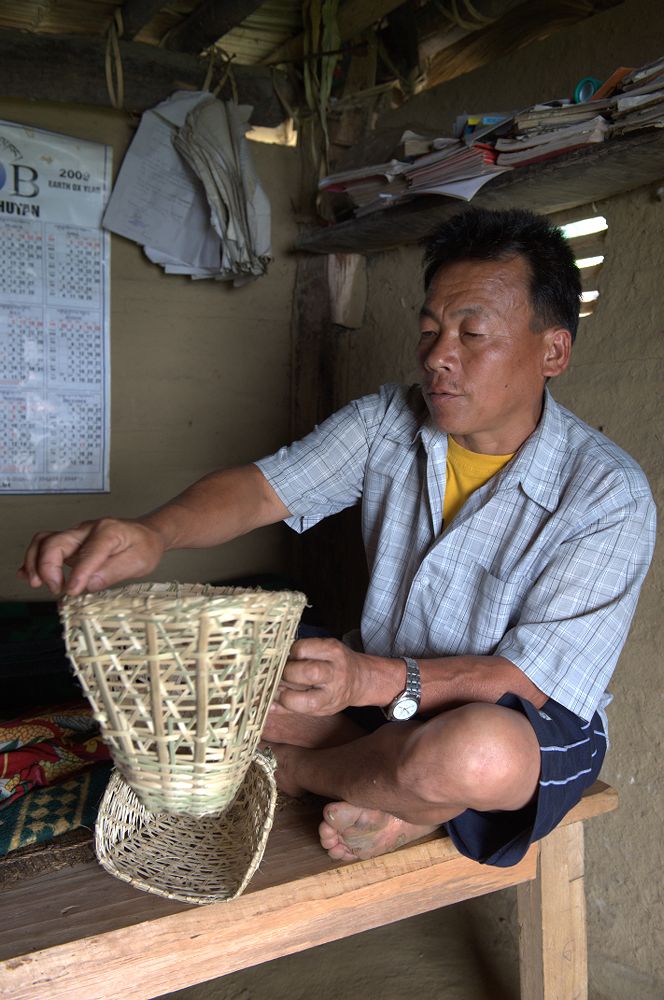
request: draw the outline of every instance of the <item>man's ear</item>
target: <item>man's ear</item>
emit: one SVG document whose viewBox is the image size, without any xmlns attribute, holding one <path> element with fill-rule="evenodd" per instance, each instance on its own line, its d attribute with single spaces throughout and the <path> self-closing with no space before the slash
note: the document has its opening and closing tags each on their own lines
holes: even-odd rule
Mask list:
<svg viewBox="0 0 664 1000">
<path fill-rule="evenodd" d="M 571 333 L 567 329 L 560 327 L 553 327 L 543 332 L 544 348 L 542 359 L 542 375 L 548 378 L 558 376 L 566 370 L 570 362 L 572 343 Z"/>
</svg>

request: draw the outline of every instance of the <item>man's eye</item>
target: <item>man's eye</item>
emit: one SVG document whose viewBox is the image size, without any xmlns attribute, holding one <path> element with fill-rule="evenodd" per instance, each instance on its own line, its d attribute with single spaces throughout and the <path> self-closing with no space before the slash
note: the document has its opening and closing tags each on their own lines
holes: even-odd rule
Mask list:
<svg viewBox="0 0 664 1000">
<path fill-rule="evenodd" d="M 474 331 L 464 331 L 462 336 L 469 338 L 478 338 L 482 336 L 482 334 L 478 332 Z"/>
<path fill-rule="evenodd" d="M 420 338 L 430 337 L 434 337 L 437 336 L 437 332 L 433 330 L 421 330 L 420 333 Z"/>
</svg>

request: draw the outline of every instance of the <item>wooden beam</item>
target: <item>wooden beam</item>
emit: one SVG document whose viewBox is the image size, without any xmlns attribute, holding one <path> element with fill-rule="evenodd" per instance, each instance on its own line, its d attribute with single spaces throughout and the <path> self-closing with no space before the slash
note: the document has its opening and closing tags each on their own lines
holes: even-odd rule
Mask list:
<svg viewBox="0 0 664 1000">
<path fill-rule="evenodd" d="M 126 0 L 121 9 L 124 30 L 123 37 L 127 39 L 133 39 L 152 19 L 164 5 L 164 0 Z"/>
<path fill-rule="evenodd" d="M 347 0 L 339 10 L 338 21 L 341 42 L 347 41 L 359 35 L 401 5 L 405 0 L 368 0 L 360 4 L 351 0 Z M 297 61 L 303 58 L 304 52 L 304 34 L 300 34 L 288 40 L 268 55 L 264 61 L 265 65 L 276 65 L 283 62 Z"/>
<path fill-rule="evenodd" d="M 21 32 L 0 31 L 0 93 L 6 97 L 107 106 L 111 104 L 106 85 L 105 70 L 106 43 L 104 39 L 76 36 L 35 35 Z M 125 97 L 124 109 L 139 112 L 152 107 L 178 89 L 201 89 L 208 65 L 204 60 L 184 53 L 169 52 L 159 47 L 120 40 Z M 253 105 L 251 120 L 254 125 L 275 126 L 285 120 L 286 114 L 273 86 L 273 71 L 266 67 L 233 66 L 239 102 Z M 278 86 L 287 101 L 298 104 L 292 85 L 284 74 L 279 74 Z M 229 100 L 233 94 L 228 81 L 219 96 Z"/>
<path fill-rule="evenodd" d="M 190 53 L 199 53 L 207 49 L 233 28 L 242 22 L 261 5 L 262 0 L 203 0 L 183 22 L 167 34 L 163 41 L 163 46 L 167 49 Z"/>
</svg>

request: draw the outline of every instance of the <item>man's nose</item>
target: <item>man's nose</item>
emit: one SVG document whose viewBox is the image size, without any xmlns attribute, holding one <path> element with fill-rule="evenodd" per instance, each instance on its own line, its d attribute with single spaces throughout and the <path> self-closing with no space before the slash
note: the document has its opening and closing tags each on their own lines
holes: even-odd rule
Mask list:
<svg viewBox="0 0 664 1000">
<path fill-rule="evenodd" d="M 455 340 L 451 335 L 441 332 L 431 346 L 424 359 L 424 368 L 432 372 L 443 369 L 451 369 L 456 362 L 456 351 Z"/>
</svg>

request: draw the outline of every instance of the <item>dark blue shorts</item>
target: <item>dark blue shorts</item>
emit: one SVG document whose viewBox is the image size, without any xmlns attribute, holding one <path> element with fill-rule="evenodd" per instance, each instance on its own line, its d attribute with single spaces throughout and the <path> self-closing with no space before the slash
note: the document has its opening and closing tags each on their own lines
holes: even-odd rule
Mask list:
<svg viewBox="0 0 664 1000">
<path fill-rule="evenodd" d="M 514 694 L 505 694 L 497 704 L 522 712 L 533 726 L 540 746 L 541 768 L 538 790 L 532 802 L 518 811 L 479 812 L 470 808 L 446 824 L 450 837 L 461 854 L 483 863 L 503 867 L 511 866 L 519 862 L 531 844 L 549 834 L 580 799 L 583 793 L 597 778 L 606 753 L 607 741 L 599 714 L 595 714 L 590 722 L 586 722 L 556 702 L 549 699 L 539 711 L 528 701 Z"/>
</svg>

